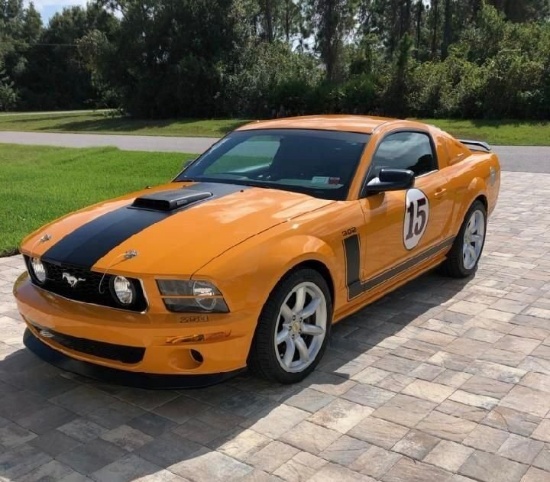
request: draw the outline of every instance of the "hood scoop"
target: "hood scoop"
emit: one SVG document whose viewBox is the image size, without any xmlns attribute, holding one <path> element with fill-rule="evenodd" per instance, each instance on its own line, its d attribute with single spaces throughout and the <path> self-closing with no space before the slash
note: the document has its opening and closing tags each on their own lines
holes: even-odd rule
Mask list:
<svg viewBox="0 0 550 482">
<path fill-rule="evenodd" d="M 182 190 L 164 191 L 142 196 L 135 199 L 131 206 L 131 207 L 140 209 L 169 212 L 182 208 L 196 202 L 212 197 L 212 192 L 199 192 L 186 189 Z"/>
</svg>

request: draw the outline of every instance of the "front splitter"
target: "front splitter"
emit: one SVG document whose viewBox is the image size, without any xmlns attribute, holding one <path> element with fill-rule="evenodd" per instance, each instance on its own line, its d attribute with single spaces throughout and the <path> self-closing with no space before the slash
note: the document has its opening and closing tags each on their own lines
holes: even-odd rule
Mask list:
<svg viewBox="0 0 550 482">
<path fill-rule="evenodd" d="M 52 348 L 38 338 L 27 328 L 23 337 L 23 341 L 26 347 L 36 355 L 45 361 L 61 369 L 104 382 L 134 387 L 150 389 L 167 389 L 200 388 L 216 384 L 231 378 L 242 372 L 245 369 L 214 374 L 200 375 L 179 375 L 153 374 L 127 371 L 103 366 L 75 359 L 68 356 Z"/>
</svg>

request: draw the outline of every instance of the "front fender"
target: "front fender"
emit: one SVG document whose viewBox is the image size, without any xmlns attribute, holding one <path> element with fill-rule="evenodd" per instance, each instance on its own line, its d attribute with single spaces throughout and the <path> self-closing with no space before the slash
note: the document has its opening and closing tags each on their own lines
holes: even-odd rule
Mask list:
<svg viewBox="0 0 550 482">
<path fill-rule="evenodd" d="M 344 281 L 338 278 L 336 266 L 337 255 L 328 243 L 321 239 L 311 235 L 301 234 L 289 235 L 288 231 L 262 241 L 262 234 L 235 247 L 213 260 L 194 274 L 192 278 L 210 280 L 220 289 L 226 300 L 231 311 L 253 311 L 258 315 L 273 289 L 285 274 L 301 263 L 308 261 L 315 261 L 323 264 L 331 274 L 335 292 Z"/>
</svg>

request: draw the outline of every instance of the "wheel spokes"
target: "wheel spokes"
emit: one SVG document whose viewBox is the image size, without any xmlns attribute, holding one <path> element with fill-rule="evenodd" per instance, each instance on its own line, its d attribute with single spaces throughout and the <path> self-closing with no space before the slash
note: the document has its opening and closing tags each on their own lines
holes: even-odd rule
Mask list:
<svg viewBox="0 0 550 482">
<path fill-rule="evenodd" d="M 473 216 L 473 224 L 471 229 L 471 233 L 477 232 L 478 230 L 478 218 L 477 214 Z"/>
<path fill-rule="evenodd" d="M 324 335 L 325 331 L 322 327 L 316 325 L 304 323 L 302 327 L 302 334 L 314 336 L 317 336 Z"/>
<path fill-rule="evenodd" d="M 465 267 L 469 267 L 471 263 L 470 256 L 470 252 L 467 246 L 465 246 L 463 250 L 463 259 Z"/>
<path fill-rule="evenodd" d="M 321 298 L 313 298 L 307 306 L 301 310 L 298 314 L 299 317 L 305 320 L 306 319 L 310 317 L 315 313 L 321 302 Z"/>
<path fill-rule="evenodd" d="M 310 359 L 309 350 L 304 340 L 299 334 L 295 340 L 295 345 L 298 350 L 300 356 L 300 360 L 307 363 Z"/>
<path fill-rule="evenodd" d="M 289 322 L 292 320 L 293 314 L 292 310 L 287 304 L 283 304 L 281 308 L 281 314 L 286 322 L 288 323 Z"/>
<path fill-rule="evenodd" d="M 481 234 L 474 234 L 470 235 L 471 242 L 479 243 L 481 242 L 483 238 Z"/>
<path fill-rule="evenodd" d="M 276 341 L 277 345 L 279 345 L 284 342 L 289 338 L 290 333 L 287 327 L 283 327 L 283 329 L 277 334 Z"/>
<path fill-rule="evenodd" d="M 272 339 L 279 365 L 285 371 L 291 373 L 301 373 L 316 360 L 323 346 L 327 332 L 328 317 L 326 297 L 322 289 L 311 281 L 302 281 L 294 286 L 288 293 L 280 307 L 276 324 L 276 329 Z"/>
<path fill-rule="evenodd" d="M 485 232 L 486 228 L 485 223 L 485 215 L 480 211 L 476 209 L 469 219 L 464 233 L 462 254 L 464 267 L 467 269 L 473 269 L 476 265 L 482 250 L 485 237 Z"/>
<path fill-rule="evenodd" d="M 290 368 L 293 360 L 296 349 L 296 345 L 293 339 L 289 337 L 288 337 L 286 341 L 286 350 L 282 360 L 284 365 L 288 368 Z"/>
<path fill-rule="evenodd" d="M 302 311 L 304 308 L 304 306 L 306 298 L 306 288 L 302 286 L 296 292 L 296 299 L 295 304 L 293 310 L 294 313 L 298 313 Z"/>
</svg>

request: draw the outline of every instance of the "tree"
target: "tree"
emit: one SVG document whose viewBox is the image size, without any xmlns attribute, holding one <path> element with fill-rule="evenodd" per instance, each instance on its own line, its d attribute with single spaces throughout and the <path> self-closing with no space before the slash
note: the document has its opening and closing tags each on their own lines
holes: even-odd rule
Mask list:
<svg viewBox="0 0 550 482">
<path fill-rule="evenodd" d="M 251 4 L 244 0 L 219 0 L 215 2 L 208 0 L 114 0 L 108 6 L 119 11 L 122 17 L 118 34 L 112 48 L 103 60 L 103 77 L 119 92 L 124 107 L 132 114 L 145 117 L 212 116 L 221 114 L 224 76 L 229 76 L 249 44 L 252 31 Z"/>
<path fill-rule="evenodd" d="M 0 85 L 3 109 L 13 109 L 20 100 L 21 81 L 28 67 L 28 54 L 33 45 L 39 38 L 42 26 L 41 19 L 32 2 L 25 10 L 22 0 L 0 0 L 0 58 L 1 74 Z"/>
<path fill-rule="evenodd" d="M 274 11 L 273 6 L 274 0 L 263 0 L 261 1 L 263 8 L 263 13 L 265 20 L 265 30 L 268 43 L 269 42 L 273 42 L 274 38 Z"/>
<path fill-rule="evenodd" d="M 0 111 L 6 111 L 12 109 L 16 105 L 17 99 L 17 93 L 14 88 L 13 82 L 9 79 L 5 71 L 2 67 L 2 65 L 0 62 Z"/>
<path fill-rule="evenodd" d="M 21 37 L 27 44 L 31 45 L 37 42 L 39 38 L 42 31 L 42 20 L 40 14 L 34 6 L 33 2 L 31 2 L 28 7 L 25 11 L 23 16 L 23 20 L 21 32 Z"/>
<path fill-rule="evenodd" d="M 401 19 L 400 24 L 400 33 L 399 40 L 404 37 L 404 35 L 410 32 L 411 23 L 412 1 L 410 0 L 405 0 L 401 2 L 401 10 L 400 15 Z"/>
<path fill-rule="evenodd" d="M 452 42 L 453 30 L 452 19 L 453 21 L 453 4 L 452 0 L 445 0 L 444 21 L 443 42 L 442 40 L 441 56 L 442 60 L 447 59 L 449 46 Z"/>
<path fill-rule="evenodd" d="M 98 102 L 101 96 L 93 82 L 91 73 L 85 60 L 81 55 L 78 48 L 78 42 L 90 32 L 94 27 L 103 31 L 106 37 L 112 37 L 118 22 L 112 15 L 96 5 L 90 3 L 86 8 L 76 7 L 66 8 L 52 17 L 47 27 L 41 31 L 38 42 L 28 51 L 28 66 L 20 82 L 22 107 L 29 109 L 69 109 L 93 106 Z"/>
<path fill-rule="evenodd" d="M 417 0 L 416 6 L 415 11 L 416 9 L 415 16 L 415 36 L 416 44 L 415 42 L 416 52 L 416 58 L 418 59 L 420 56 L 420 49 L 422 29 L 424 8 L 424 4 L 422 0 Z"/>
<path fill-rule="evenodd" d="M 354 26 L 354 8 L 358 5 L 352 0 L 310 0 L 310 11 L 311 19 L 316 35 L 316 47 L 326 67 L 326 79 L 330 82 L 337 82 L 343 79 L 344 75 L 343 52 L 345 36 L 350 33 Z"/>
<path fill-rule="evenodd" d="M 408 110 L 407 103 L 407 98 L 408 84 L 407 79 L 411 57 L 410 52 L 412 45 L 412 41 L 410 35 L 406 33 L 399 43 L 398 55 L 394 64 L 393 76 L 386 101 L 387 106 L 386 109 L 389 114 L 399 116 L 405 116 Z"/>
<path fill-rule="evenodd" d="M 483 0 L 470 0 L 470 5 L 469 5 L 471 12 L 471 18 L 474 22 L 476 20 L 479 13 L 481 9 L 483 4 Z"/>
<path fill-rule="evenodd" d="M 547 19 L 550 12 L 550 6 L 548 0 L 487 0 L 488 4 L 493 5 L 496 9 L 504 14 L 506 18 L 514 22 L 520 22 L 544 20 Z"/>
<path fill-rule="evenodd" d="M 439 0 L 432 0 L 431 5 L 432 27 L 431 55 L 433 61 L 436 58 L 438 45 L 438 40 L 439 18 Z"/>
</svg>

